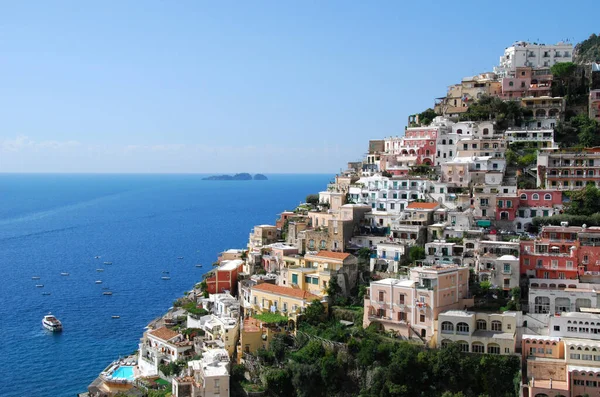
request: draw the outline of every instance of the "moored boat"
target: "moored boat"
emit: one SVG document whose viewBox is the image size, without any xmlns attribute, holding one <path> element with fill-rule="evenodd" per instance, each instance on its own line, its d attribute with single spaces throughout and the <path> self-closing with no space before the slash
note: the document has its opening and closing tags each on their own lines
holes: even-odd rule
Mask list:
<svg viewBox="0 0 600 397">
<path fill-rule="evenodd" d="M 168 276 L 162 276 L 161 279 L 164 280 L 169 280 L 172 278 Z"/>
<path fill-rule="evenodd" d="M 118 315 L 114 315 L 110 317 L 113 319 L 118 319 L 121 317 Z"/>
<path fill-rule="evenodd" d="M 105 265 L 112 265 L 112 262 L 104 262 Z"/>
<path fill-rule="evenodd" d="M 98 272 L 102 272 L 105 270 L 101 268 L 99 268 L 95 270 Z"/>
<path fill-rule="evenodd" d="M 36 287 L 38 288 L 42 288 L 45 286 L 42 284 L 37 284 Z"/>
<path fill-rule="evenodd" d="M 38 276 L 34 276 L 33 275 L 32 280 L 38 280 L 41 278 Z"/>
<path fill-rule="evenodd" d="M 43 317 L 42 324 L 43 326 L 50 331 L 54 332 L 58 332 L 62 331 L 62 323 L 54 316 L 50 313 L 47 315 Z"/>
<path fill-rule="evenodd" d="M 201 267 L 204 265 L 200 264 L 196 264 L 195 267 Z"/>
<path fill-rule="evenodd" d="M 102 280 L 98 280 L 94 282 L 97 284 L 102 284 Z"/>
<path fill-rule="evenodd" d="M 71 275 L 67 272 L 61 272 L 61 276 L 68 276 Z"/>
<path fill-rule="evenodd" d="M 102 295 L 110 295 L 114 294 L 110 291 L 106 291 L 102 293 L 104 294 Z"/>
</svg>

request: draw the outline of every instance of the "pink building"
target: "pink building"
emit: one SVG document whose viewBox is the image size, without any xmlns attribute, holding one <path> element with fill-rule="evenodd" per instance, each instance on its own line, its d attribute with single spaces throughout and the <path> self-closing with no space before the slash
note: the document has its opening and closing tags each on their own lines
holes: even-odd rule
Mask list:
<svg viewBox="0 0 600 397">
<path fill-rule="evenodd" d="M 365 297 L 363 325 L 366 327 L 373 323 L 382 329 L 396 331 L 400 336 L 407 338 L 418 337 L 428 341 L 433 335 L 435 322 L 441 312 L 452 309 L 461 309 L 473 305 L 473 300 L 468 298 L 469 268 L 452 265 L 444 265 L 425 267 L 416 267 L 411 269 L 409 279 L 396 279 L 390 278 L 372 282 Z"/>
<path fill-rule="evenodd" d="M 515 76 L 506 77 L 502 79 L 502 91 L 501 98 L 505 99 L 531 97 L 551 96 L 552 76 L 549 68 L 532 69 L 531 67 L 516 67 Z"/>
<path fill-rule="evenodd" d="M 404 137 L 398 138 L 390 138 L 385 140 L 385 153 L 395 155 L 398 162 L 403 163 L 407 163 L 435 165 L 436 147 L 436 143 L 439 127 L 436 126 L 432 127 L 415 127 L 406 129 Z"/>
</svg>

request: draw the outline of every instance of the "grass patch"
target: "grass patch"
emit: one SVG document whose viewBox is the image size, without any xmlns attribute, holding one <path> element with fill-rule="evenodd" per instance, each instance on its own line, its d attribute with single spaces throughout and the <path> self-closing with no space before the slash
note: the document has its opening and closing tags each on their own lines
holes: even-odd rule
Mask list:
<svg viewBox="0 0 600 397">
<path fill-rule="evenodd" d="M 259 314 L 256 314 L 252 317 L 266 323 L 273 324 L 283 324 L 287 323 L 288 319 L 287 317 L 276 313 L 263 313 Z"/>
</svg>

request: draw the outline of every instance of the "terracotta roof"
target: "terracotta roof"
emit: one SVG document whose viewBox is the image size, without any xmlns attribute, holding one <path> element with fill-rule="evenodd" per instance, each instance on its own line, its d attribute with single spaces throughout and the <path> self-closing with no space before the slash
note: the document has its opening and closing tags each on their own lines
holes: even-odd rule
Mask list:
<svg viewBox="0 0 600 397">
<path fill-rule="evenodd" d="M 150 334 L 162 340 L 167 341 L 179 335 L 178 333 L 165 327 L 161 327 L 157 329 L 152 331 L 149 331 L 149 335 Z"/>
<path fill-rule="evenodd" d="M 348 253 L 337 252 L 327 251 L 319 251 L 315 256 L 334 259 L 344 260 L 350 256 L 350 254 Z"/>
<path fill-rule="evenodd" d="M 430 203 L 416 202 L 412 202 L 408 204 L 407 209 L 435 209 L 440 205 L 437 203 Z"/>
<path fill-rule="evenodd" d="M 259 332 L 260 330 L 259 325 L 260 327 L 260 322 L 256 319 L 250 317 L 245 319 L 244 318 L 243 327 L 244 331 L 249 332 Z"/>
<path fill-rule="evenodd" d="M 309 300 L 319 299 L 321 298 L 309 292 L 300 289 L 280 286 L 268 283 L 263 283 L 252 287 L 253 290 L 255 290 L 287 296 L 300 299 Z"/>
</svg>

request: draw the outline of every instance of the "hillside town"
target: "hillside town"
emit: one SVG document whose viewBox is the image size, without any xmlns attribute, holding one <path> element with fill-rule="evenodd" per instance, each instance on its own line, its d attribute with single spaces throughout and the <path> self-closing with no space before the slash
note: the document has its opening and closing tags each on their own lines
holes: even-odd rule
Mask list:
<svg viewBox="0 0 600 397">
<path fill-rule="evenodd" d="M 372 337 L 390 344 L 404 343 L 417 351 L 457 351 L 470 357 L 501 356 L 514 368 L 502 386 L 481 386 L 481 395 L 543 397 L 600 396 L 600 218 L 593 215 L 600 211 L 600 153 L 600 62 L 576 63 L 576 48 L 570 43 L 547 44 L 516 42 L 499 53 L 499 62 L 491 71 L 465 77 L 432 103 L 431 109 L 409 116 L 404 134 L 367 140 L 364 159 L 351 162 L 317 194 L 311 194 L 297 207 L 280 213 L 273 223 L 253 226 L 246 246 L 223 251 L 210 272 L 163 316 L 149 324 L 134 355 L 114 361 L 88 386 L 88 396 L 172 395 L 178 397 L 286 395 L 288 385 L 300 395 L 376 395 L 360 391 L 382 388 L 373 362 L 386 363 L 375 346 L 370 360 L 361 355 Z M 347 377 L 333 389 L 313 390 L 308 380 L 326 375 L 308 370 L 311 360 L 330 359 Z M 122 367 L 133 367 L 131 377 L 115 376 Z M 406 390 L 377 395 L 418 395 Z M 386 384 L 406 387 L 390 378 Z"/>
</svg>

